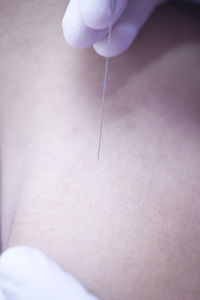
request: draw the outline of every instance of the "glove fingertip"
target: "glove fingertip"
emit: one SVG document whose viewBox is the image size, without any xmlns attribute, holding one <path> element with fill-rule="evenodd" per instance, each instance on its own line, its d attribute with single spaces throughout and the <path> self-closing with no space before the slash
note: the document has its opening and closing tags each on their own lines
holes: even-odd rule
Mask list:
<svg viewBox="0 0 200 300">
<path fill-rule="evenodd" d="M 119 55 L 126 51 L 134 41 L 136 37 L 138 32 L 138 28 L 131 28 L 131 30 L 127 27 L 128 28 L 121 27 L 120 25 L 113 29 L 113 34 L 111 40 L 111 45 L 109 51 L 108 50 L 108 37 L 107 37 L 103 40 L 93 45 L 95 51 L 100 55 L 105 57 L 109 56 L 110 57 L 114 57 Z"/>
<path fill-rule="evenodd" d="M 81 25 L 81 21 L 79 15 L 78 9 L 76 1 L 70 1 L 70 2 L 65 12 L 64 16 L 62 20 L 62 28 L 64 36 L 65 39 L 68 44 L 73 47 L 82 48 L 82 41 L 80 37 L 80 31 L 82 26 Z"/>
<path fill-rule="evenodd" d="M 106 19 L 108 18 L 107 13 L 108 11 L 101 1 L 97 1 L 93 3 L 92 2 L 91 0 L 85 0 L 80 3 L 80 10 L 82 19 L 85 24 L 89 27 L 93 29 L 104 29 L 108 26 L 107 25 Z"/>
<path fill-rule="evenodd" d="M 94 29 L 103 29 L 108 28 L 112 19 L 113 24 L 114 23 L 119 19 L 126 7 L 128 2 L 128 0 L 118 0 L 116 1 L 116 5 L 113 12 L 112 11 L 112 5 L 111 0 L 103 0 L 99 1 L 93 0 L 81 0 L 80 3 L 80 10 L 82 19 L 87 26 Z"/>
</svg>

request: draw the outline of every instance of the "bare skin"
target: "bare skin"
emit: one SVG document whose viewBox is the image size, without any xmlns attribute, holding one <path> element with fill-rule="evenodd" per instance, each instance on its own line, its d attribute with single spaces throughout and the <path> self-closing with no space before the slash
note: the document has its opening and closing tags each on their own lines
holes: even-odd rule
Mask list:
<svg viewBox="0 0 200 300">
<path fill-rule="evenodd" d="M 66 4 L 51 0 L 29 2 L 22 0 L 2 4 L 0 26 L 2 39 L 0 48 L 1 56 L 1 129 L 2 245 L 3 249 L 17 245 L 31 245 L 39 248 L 56 260 L 62 267 L 81 280 L 85 286 L 103 300 L 198 300 L 200 296 L 200 227 L 200 160 L 199 156 L 200 142 L 200 83 L 199 79 L 200 61 L 200 26 L 198 10 L 188 12 L 175 6 L 164 6 L 154 14 L 132 47 L 122 56 L 112 59 L 109 76 L 109 88 L 105 111 L 101 160 L 97 161 L 97 150 L 104 60 L 91 50 L 75 50 L 66 45 L 61 33 L 60 22 Z"/>
</svg>

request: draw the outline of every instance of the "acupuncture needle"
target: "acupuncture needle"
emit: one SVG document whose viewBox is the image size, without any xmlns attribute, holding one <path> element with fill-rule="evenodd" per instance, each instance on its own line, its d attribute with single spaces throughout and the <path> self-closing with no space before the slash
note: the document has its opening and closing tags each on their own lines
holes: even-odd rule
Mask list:
<svg viewBox="0 0 200 300">
<path fill-rule="evenodd" d="M 112 33 L 113 22 L 112 17 L 116 4 L 116 0 L 111 0 L 110 5 L 111 18 L 109 27 L 107 45 L 107 54 L 105 63 L 104 82 L 103 87 L 102 104 L 101 109 L 100 128 L 99 136 L 98 153 L 97 158 L 99 161 L 100 157 L 101 146 L 102 136 L 103 124 L 104 114 L 105 102 L 107 86 L 108 79 L 109 61 L 111 43 Z"/>
</svg>

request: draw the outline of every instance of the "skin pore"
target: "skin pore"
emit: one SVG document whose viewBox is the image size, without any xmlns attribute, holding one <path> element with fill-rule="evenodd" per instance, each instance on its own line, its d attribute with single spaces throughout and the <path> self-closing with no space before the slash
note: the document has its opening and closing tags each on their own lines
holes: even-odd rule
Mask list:
<svg viewBox="0 0 200 300">
<path fill-rule="evenodd" d="M 200 219 L 200 154 L 200 87 L 199 74 L 200 66 L 199 9 L 186 9 L 173 5 L 167 5 L 158 9 L 145 26 L 132 47 L 124 54 L 111 60 L 104 119 L 103 136 L 100 161 L 97 161 L 97 153 L 101 98 L 105 60 L 91 49 L 81 50 L 74 49 L 65 44 L 60 23 L 67 3 L 52 0 L 36 1 L 15 0 L 10 3 L 2 2 L 0 22 L 1 46 L 0 76 L 1 94 L 0 104 L 1 124 L 1 191 L 2 223 L 2 250 L 17 245 L 31 245 L 42 250 L 75 276 L 90 290 L 102 300 L 198 300 L 200 296 L 200 233 L 199 229 Z"/>
</svg>

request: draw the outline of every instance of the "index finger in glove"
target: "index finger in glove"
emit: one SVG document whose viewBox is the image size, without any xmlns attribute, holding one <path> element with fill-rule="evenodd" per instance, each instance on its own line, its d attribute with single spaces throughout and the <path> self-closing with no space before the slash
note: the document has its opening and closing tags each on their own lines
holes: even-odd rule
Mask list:
<svg viewBox="0 0 200 300">
<path fill-rule="evenodd" d="M 88 27 L 83 21 L 81 17 L 80 8 L 80 1 L 78 0 L 71 0 L 69 3 L 62 21 L 62 26 L 65 39 L 69 45 L 79 48 L 86 48 L 90 46 L 96 42 L 103 39 L 107 33 L 107 29 L 101 30 L 95 30 Z"/>
</svg>

